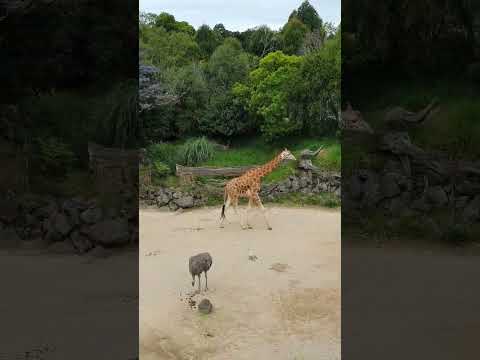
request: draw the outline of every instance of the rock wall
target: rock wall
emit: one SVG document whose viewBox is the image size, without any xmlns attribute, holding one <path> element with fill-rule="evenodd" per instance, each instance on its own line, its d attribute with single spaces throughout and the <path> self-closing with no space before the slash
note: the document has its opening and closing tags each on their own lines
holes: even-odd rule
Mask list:
<svg viewBox="0 0 480 360">
<path fill-rule="evenodd" d="M 18 198 L 11 196 L 0 199 L 0 248 L 11 248 L 50 249 L 56 252 L 77 253 L 81 254 L 86 253 L 93 249 L 122 246 L 138 243 L 138 208 L 131 208 L 115 209 L 101 206 L 95 202 L 78 199 L 59 199 L 30 195 L 26 195 Z"/>
<path fill-rule="evenodd" d="M 338 173 L 326 172 L 299 171 L 296 175 L 292 175 L 287 179 L 281 182 L 272 184 L 263 184 L 261 189 L 260 196 L 264 199 L 273 200 L 285 194 L 298 192 L 306 194 L 313 194 L 325 192 L 335 193 L 339 198 L 341 195 L 341 177 Z M 148 206 L 153 206 L 174 211 L 180 208 L 188 208 L 204 206 L 212 195 L 221 198 L 223 197 L 223 183 L 219 183 L 218 185 L 207 188 L 198 187 L 188 191 L 177 190 L 164 187 L 151 187 L 144 189 L 140 192 L 140 204 Z"/>
</svg>

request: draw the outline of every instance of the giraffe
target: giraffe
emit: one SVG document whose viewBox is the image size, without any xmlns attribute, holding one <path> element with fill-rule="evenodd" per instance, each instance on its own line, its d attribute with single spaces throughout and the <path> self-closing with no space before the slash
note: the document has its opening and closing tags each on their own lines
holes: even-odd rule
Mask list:
<svg viewBox="0 0 480 360">
<path fill-rule="evenodd" d="M 286 160 L 296 160 L 292 153 L 286 149 L 285 149 L 269 162 L 263 165 L 247 171 L 242 175 L 231 180 L 226 183 L 224 193 L 224 202 L 221 215 L 220 227 L 223 227 L 223 223 L 225 219 L 225 210 L 231 205 L 233 208 L 236 215 L 238 215 L 237 209 L 238 203 L 238 199 L 242 197 L 248 198 L 249 202 L 244 216 L 246 221 L 241 220 L 241 225 L 242 229 L 251 228 L 248 222 L 248 214 L 252 207 L 252 205 L 256 205 L 261 209 L 268 229 L 272 230 L 266 214 L 266 211 L 259 196 L 259 192 L 261 187 L 261 178 L 272 172 L 279 164 Z"/>
</svg>

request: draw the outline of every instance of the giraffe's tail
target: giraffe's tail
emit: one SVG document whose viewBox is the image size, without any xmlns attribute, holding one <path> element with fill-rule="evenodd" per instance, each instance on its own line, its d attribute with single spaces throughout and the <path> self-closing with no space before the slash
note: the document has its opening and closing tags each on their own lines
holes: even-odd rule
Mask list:
<svg viewBox="0 0 480 360">
<path fill-rule="evenodd" d="M 225 187 L 224 196 L 224 202 L 222 207 L 221 218 L 221 219 L 225 219 L 225 212 L 227 197 L 227 192 Z"/>
</svg>

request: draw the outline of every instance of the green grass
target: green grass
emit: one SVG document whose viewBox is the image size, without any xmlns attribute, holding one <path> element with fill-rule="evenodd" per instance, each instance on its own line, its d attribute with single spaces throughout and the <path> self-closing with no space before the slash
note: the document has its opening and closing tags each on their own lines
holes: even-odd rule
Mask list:
<svg viewBox="0 0 480 360">
<path fill-rule="evenodd" d="M 426 106 L 432 99 L 437 98 L 440 102 L 439 112 L 422 124 L 410 131 L 411 137 L 413 142 L 426 150 L 440 150 L 445 151 L 457 158 L 480 159 L 480 149 L 474 140 L 480 136 L 480 123 L 478 119 L 480 112 L 480 87 L 465 81 L 448 79 L 438 79 L 434 80 L 396 81 L 377 82 L 361 89 L 361 94 L 355 99 L 350 99 L 354 107 L 361 111 L 366 121 L 370 123 L 376 130 L 382 130 L 383 118 L 387 109 L 397 105 L 412 111 L 417 111 Z M 375 94 L 369 93 L 368 89 L 375 89 Z M 351 153 L 350 147 L 346 153 Z"/>
<path fill-rule="evenodd" d="M 211 160 L 200 164 L 206 166 L 222 167 L 235 166 L 262 165 L 273 159 L 277 154 L 285 148 L 288 148 L 298 159 L 301 151 L 305 149 L 309 149 L 314 150 L 323 145 L 325 150 L 324 154 L 318 159 L 314 159 L 313 163 L 321 169 L 335 171 L 340 171 L 341 165 L 341 147 L 338 141 L 334 139 L 291 139 L 282 146 L 274 146 L 266 144 L 261 139 L 255 138 L 250 140 L 238 142 L 232 145 L 230 149 L 226 151 L 217 151 Z M 295 173 L 295 162 L 289 162 L 281 165 L 270 174 L 263 179 L 264 183 L 271 183 L 280 181 Z"/>
</svg>

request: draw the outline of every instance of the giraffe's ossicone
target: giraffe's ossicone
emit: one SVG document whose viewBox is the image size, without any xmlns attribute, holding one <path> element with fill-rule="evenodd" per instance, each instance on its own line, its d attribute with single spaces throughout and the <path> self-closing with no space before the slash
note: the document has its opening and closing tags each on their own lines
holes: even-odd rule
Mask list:
<svg viewBox="0 0 480 360">
<path fill-rule="evenodd" d="M 248 213 L 252 206 L 253 205 L 258 207 L 262 210 L 268 229 L 272 230 L 259 195 L 261 187 L 261 179 L 270 173 L 280 164 L 286 160 L 296 160 L 292 153 L 286 149 L 285 149 L 269 162 L 263 165 L 247 171 L 242 175 L 227 182 L 224 192 L 224 203 L 222 209 L 220 226 L 223 227 L 223 223 L 225 219 L 225 210 L 231 205 L 233 208 L 235 213 L 238 214 L 237 210 L 239 198 L 248 198 L 249 202 L 245 214 L 245 222 L 241 221 L 242 228 L 250 228 L 248 221 Z"/>
</svg>

